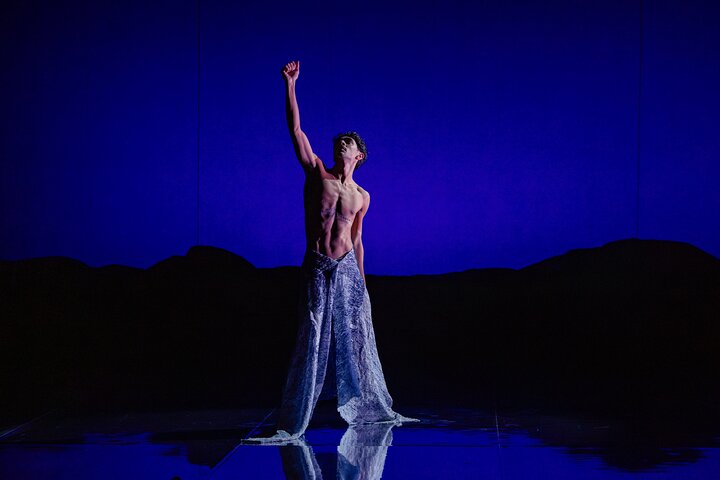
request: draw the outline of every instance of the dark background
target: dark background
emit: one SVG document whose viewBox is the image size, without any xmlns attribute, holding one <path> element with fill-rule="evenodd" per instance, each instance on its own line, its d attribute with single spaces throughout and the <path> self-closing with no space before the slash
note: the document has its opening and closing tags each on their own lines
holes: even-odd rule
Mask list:
<svg viewBox="0 0 720 480">
<path fill-rule="evenodd" d="M 480 269 L 440 275 L 394 276 L 366 275 L 380 359 L 388 386 L 397 405 L 440 405 L 485 408 L 541 407 L 554 411 L 580 410 L 602 415 L 649 419 L 666 429 L 693 423 L 707 427 L 718 419 L 720 338 L 720 260 L 687 243 L 628 239 L 591 249 L 577 249 L 521 269 Z M 59 257 L 0 263 L 0 382 L 4 415 L 28 416 L 54 407 L 85 412 L 278 406 L 296 335 L 301 276 L 298 267 L 257 268 L 233 253 L 214 247 L 194 247 L 183 256 L 172 256 L 145 270 L 122 266 L 92 268 L 76 260 Z"/>
</svg>

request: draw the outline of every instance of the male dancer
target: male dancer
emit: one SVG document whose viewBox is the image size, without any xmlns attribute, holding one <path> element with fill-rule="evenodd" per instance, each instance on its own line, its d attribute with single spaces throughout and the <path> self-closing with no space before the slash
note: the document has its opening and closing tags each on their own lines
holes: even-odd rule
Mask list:
<svg viewBox="0 0 720 480">
<path fill-rule="evenodd" d="M 370 299 L 366 288 L 363 262 L 362 223 L 370 202 L 370 194 L 353 181 L 353 172 L 366 160 L 367 150 L 364 142 L 355 131 L 337 135 L 334 140 L 334 166 L 327 171 L 321 159 L 314 154 L 307 137 L 301 129 L 295 86 L 299 76 L 300 62 L 292 61 L 281 70 L 286 83 L 286 109 L 288 125 L 295 152 L 305 172 L 304 200 L 307 248 L 301 269 L 304 285 L 299 306 L 299 326 L 297 340 L 283 394 L 276 434 L 267 438 L 254 438 L 246 440 L 265 442 L 297 440 L 306 429 L 321 393 L 331 398 L 337 396 L 339 413 L 348 424 L 383 423 L 397 423 L 420 420 L 405 417 L 392 410 L 392 399 L 388 392 L 377 351 L 371 315 Z M 330 370 L 330 381 L 324 388 L 326 369 Z"/>
</svg>

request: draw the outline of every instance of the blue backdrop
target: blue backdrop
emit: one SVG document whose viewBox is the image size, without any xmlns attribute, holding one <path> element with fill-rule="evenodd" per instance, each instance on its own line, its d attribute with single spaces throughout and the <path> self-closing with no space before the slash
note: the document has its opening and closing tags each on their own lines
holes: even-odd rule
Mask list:
<svg viewBox="0 0 720 480">
<path fill-rule="evenodd" d="M 345 2 L 95 1 L 19 2 L 0 18 L 2 94 L 0 197 L 0 258 L 6 260 L 55 255 L 71 256 L 94 266 L 116 263 L 145 267 L 197 244 L 223 247 L 262 267 L 300 264 L 305 246 L 302 197 L 303 172 L 294 154 L 285 119 L 285 92 L 280 70 L 290 59 L 302 62 L 297 89 L 302 125 L 318 155 L 331 165 L 331 136 L 345 130 L 357 130 L 367 141 L 369 157 L 353 178 L 373 196 L 364 224 L 365 269 L 368 274 L 435 273 L 485 267 L 520 267 L 566 251 L 632 237 L 686 241 L 720 257 L 719 188 L 720 66 L 716 54 L 720 39 L 718 6 L 697 0 L 490 2 Z"/>
</svg>

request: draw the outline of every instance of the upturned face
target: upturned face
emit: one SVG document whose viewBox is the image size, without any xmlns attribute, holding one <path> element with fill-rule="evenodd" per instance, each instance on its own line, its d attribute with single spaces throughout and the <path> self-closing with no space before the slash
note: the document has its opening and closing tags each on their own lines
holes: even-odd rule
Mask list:
<svg viewBox="0 0 720 480">
<path fill-rule="evenodd" d="M 361 153 L 358 149 L 355 141 L 352 137 L 348 136 L 342 136 L 336 141 L 335 150 L 335 158 L 341 158 L 345 161 L 348 162 L 356 158 Z"/>
</svg>

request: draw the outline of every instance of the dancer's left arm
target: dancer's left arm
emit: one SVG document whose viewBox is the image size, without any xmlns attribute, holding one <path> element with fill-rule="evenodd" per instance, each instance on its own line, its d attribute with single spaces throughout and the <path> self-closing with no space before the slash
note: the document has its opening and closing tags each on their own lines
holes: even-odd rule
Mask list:
<svg viewBox="0 0 720 480">
<path fill-rule="evenodd" d="M 366 192 L 363 199 L 364 200 L 363 205 L 356 215 L 351 230 L 352 241 L 359 269 L 365 283 L 364 262 L 364 250 L 362 242 L 362 225 L 364 217 L 369 207 L 370 197 Z"/>
</svg>

